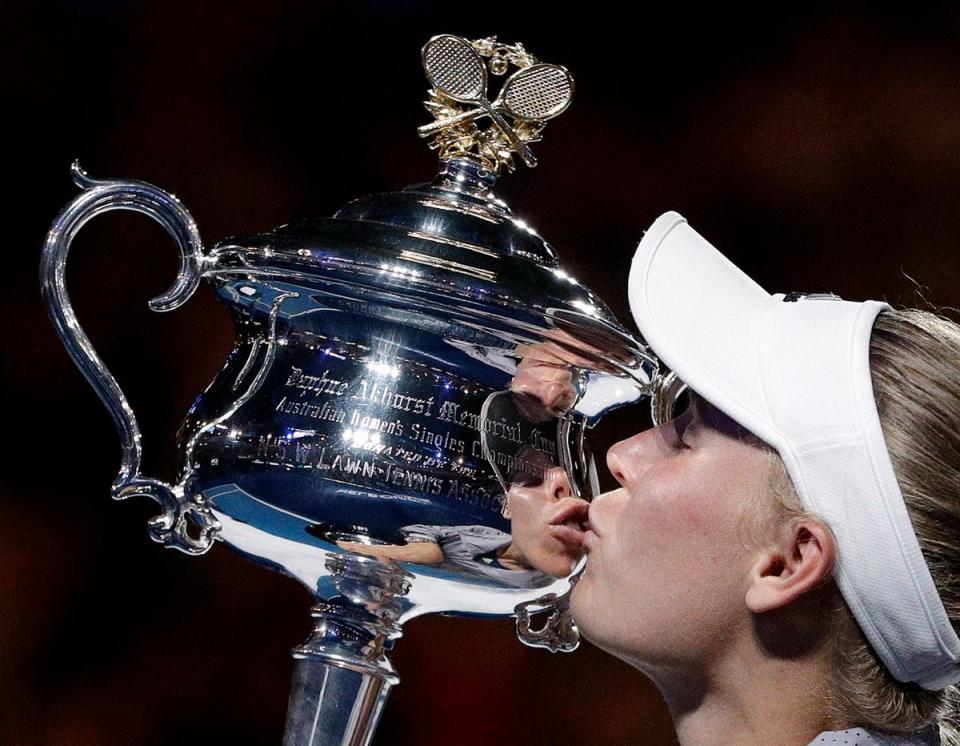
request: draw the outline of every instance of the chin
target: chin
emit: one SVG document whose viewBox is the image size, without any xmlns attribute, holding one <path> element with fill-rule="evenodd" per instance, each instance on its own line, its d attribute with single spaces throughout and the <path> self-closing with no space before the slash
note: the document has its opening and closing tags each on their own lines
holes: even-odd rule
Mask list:
<svg viewBox="0 0 960 746">
<path fill-rule="evenodd" d="M 590 600 L 589 580 L 585 587 L 582 580 L 575 587 L 571 596 L 570 612 L 581 636 L 597 648 L 643 671 L 642 667 L 637 665 L 634 652 L 624 645 L 622 630 L 618 630 L 616 622 L 603 618 L 603 607 Z"/>
<path fill-rule="evenodd" d="M 589 639 L 591 638 L 590 628 L 592 630 L 593 615 L 597 610 L 593 608 L 589 600 L 590 590 L 590 577 L 582 576 L 574 586 L 571 593 L 570 606 L 570 611 L 580 631 Z"/>
<path fill-rule="evenodd" d="M 540 568 L 541 571 L 555 578 L 562 578 L 570 576 L 576 567 L 578 559 L 565 553 L 557 554 L 554 553 L 546 557 Z"/>
<path fill-rule="evenodd" d="M 612 630 L 608 619 L 604 618 L 605 612 L 609 614 L 609 607 L 595 598 L 596 590 L 593 586 L 593 579 L 586 572 L 578 581 L 572 590 L 570 602 L 570 612 L 581 634 L 594 645 L 611 653 L 615 647 L 616 637 Z"/>
</svg>

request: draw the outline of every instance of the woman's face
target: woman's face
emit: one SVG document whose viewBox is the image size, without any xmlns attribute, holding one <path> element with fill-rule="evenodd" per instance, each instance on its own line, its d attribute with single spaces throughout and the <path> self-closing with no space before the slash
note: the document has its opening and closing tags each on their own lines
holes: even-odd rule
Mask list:
<svg viewBox="0 0 960 746">
<path fill-rule="evenodd" d="M 713 406 L 693 394 L 690 408 L 675 419 L 615 444 L 608 452 L 607 464 L 620 487 L 593 499 L 585 541 L 588 558 L 586 568 L 572 595 L 572 614 L 586 637 L 600 647 L 647 671 L 701 663 L 742 624 L 750 622 L 744 599 L 753 556 L 751 541 L 774 499 L 768 483 L 769 460 L 760 442 Z"/>
<path fill-rule="evenodd" d="M 509 490 L 508 497 L 511 515 L 511 531 L 514 545 L 523 555 L 530 566 L 554 577 L 567 577 L 575 568 L 576 564 L 583 556 L 583 532 L 581 527 L 587 516 L 589 505 L 586 501 L 573 495 L 570 482 L 563 468 L 550 465 L 543 470 L 539 477 L 527 484 L 514 483 Z"/>
</svg>

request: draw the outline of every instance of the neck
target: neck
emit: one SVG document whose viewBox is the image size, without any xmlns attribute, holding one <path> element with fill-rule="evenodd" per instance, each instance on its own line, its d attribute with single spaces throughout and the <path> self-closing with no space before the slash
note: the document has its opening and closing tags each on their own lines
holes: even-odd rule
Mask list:
<svg viewBox="0 0 960 746">
<path fill-rule="evenodd" d="M 648 671 L 662 692 L 671 713 L 679 742 L 683 746 L 718 746 L 760 744 L 767 746 L 804 746 L 823 731 L 844 727 L 844 724 L 828 721 L 826 705 L 829 688 L 829 667 L 826 653 L 820 649 L 794 658 L 773 656 L 758 643 L 755 634 L 745 634 L 743 640 L 729 646 L 718 659 L 696 666 L 684 665 L 682 673 L 673 668 L 668 671 Z"/>
<path fill-rule="evenodd" d="M 510 569 L 527 569 L 528 565 L 525 556 L 518 550 L 512 541 L 510 544 L 497 550 L 497 558 L 501 565 Z"/>
</svg>

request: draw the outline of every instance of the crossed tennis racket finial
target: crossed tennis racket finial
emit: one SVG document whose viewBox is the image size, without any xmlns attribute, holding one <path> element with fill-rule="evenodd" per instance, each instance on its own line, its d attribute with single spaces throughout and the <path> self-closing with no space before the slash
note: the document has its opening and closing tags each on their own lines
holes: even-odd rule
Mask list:
<svg viewBox="0 0 960 746">
<path fill-rule="evenodd" d="M 495 100 L 491 103 L 487 97 L 487 68 L 483 60 L 469 40 L 453 35 L 445 34 L 432 37 L 422 49 L 422 61 L 428 80 L 437 92 L 457 102 L 476 105 L 476 108 L 418 127 L 420 137 L 426 137 L 440 130 L 487 115 L 529 167 L 535 166 L 537 161 L 527 145 L 503 116 L 501 111 L 521 122 L 540 122 L 557 116 L 569 106 L 573 93 L 573 79 L 569 72 L 560 65 L 537 63 L 522 67 L 508 77 Z"/>
</svg>

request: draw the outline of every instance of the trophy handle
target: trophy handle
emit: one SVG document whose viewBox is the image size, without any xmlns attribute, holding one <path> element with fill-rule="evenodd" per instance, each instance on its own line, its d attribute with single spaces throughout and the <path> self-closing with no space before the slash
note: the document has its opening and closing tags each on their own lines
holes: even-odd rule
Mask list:
<svg viewBox="0 0 960 746">
<path fill-rule="evenodd" d="M 156 501 L 163 511 L 148 522 L 148 532 L 154 540 L 189 554 L 202 554 L 210 548 L 221 526 L 204 505 L 184 498 L 182 488 L 140 475 L 141 437 L 136 418 L 125 396 L 103 363 L 77 321 L 65 287 L 65 265 L 70 246 L 77 233 L 93 217 L 112 210 L 130 210 L 148 215 L 161 225 L 177 242 L 181 258 L 177 279 L 167 292 L 150 300 L 149 305 L 153 311 L 170 311 L 182 305 L 198 287 L 201 269 L 206 260 L 195 221 L 175 196 L 145 182 L 130 180 L 103 180 L 90 178 L 74 160 L 71 170 L 73 180 L 83 191 L 61 211 L 50 228 L 43 249 L 40 278 L 43 298 L 58 335 L 75 363 L 111 414 L 121 439 L 122 465 L 110 489 L 113 499 L 124 499 L 134 495 L 144 495 Z M 188 516 L 198 527 L 196 538 L 188 533 Z"/>
<path fill-rule="evenodd" d="M 522 603 L 515 608 L 517 637 L 521 642 L 530 647 L 546 649 L 552 652 L 573 652 L 578 648 L 580 639 L 579 631 L 570 613 L 570 590 L 561 596 L 551 593 L 534 600 Z M 532 614 L 550 614 L 539 629 L 533 626 Z M 570 579 L 575 583 L 579 576 Z"/>
</svg>

